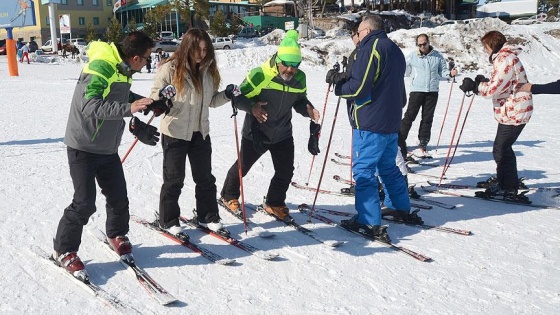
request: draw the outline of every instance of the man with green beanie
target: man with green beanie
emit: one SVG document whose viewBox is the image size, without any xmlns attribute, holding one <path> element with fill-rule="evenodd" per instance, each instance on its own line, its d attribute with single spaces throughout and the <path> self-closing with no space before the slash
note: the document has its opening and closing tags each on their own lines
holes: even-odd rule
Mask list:
<svg viewBox="0 0 560 315">
<path fill-rule="evenodd" d="M 289 210 L 285 205 L 286 194 L 293 176 L 294 164 L 294 141 L 292 135 L 292 108 L 302 116 L 311 118 L 310 129 L 311 133 L 308 145 L 309 152 L 314 155 L 319 154 L 318 141 L 320 125 L 315 122 L 319 120 L 319 112 L 311 105 L 306 95 L 306 77 L 304 72 L 299 69 L 301 62 L 301 52 L 298 42 L 298 32 L 290 30 L 281 42 L 277 52 L 261 66 L 251 70 L 240 86 L 241 95 L 235 97 L 232 101 L 236 107 L 246 112 L 242 131 L 241 154 L 242 176 L 246 175 L 255 162 L 266 152 L 270 151 L 275 172 L 269 186 L 264 207 L 268 213 L 286 222 L 290 222 Z M 234 162 L 228 173 L 221 192 L 221 201 L 228 210 L 236 214 L 240 212 L 239 204 L 240 188 L 238 161 Z"/>
</svg>

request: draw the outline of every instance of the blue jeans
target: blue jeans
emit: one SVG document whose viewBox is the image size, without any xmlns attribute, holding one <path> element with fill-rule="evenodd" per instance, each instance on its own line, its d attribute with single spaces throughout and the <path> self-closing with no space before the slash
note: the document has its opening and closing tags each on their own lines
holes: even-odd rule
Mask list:
<svg viewBox="0 0 560 315">
<path fill-rule="evenodd" d="M 355 207 L 358 213 L 358 223 L 370 225 L 381 225 L 381 210 L 379 197 L 377 180 L 375 175 L 376 171 L 384 185 L 386 195 L 384 203 L 387 207 L 408 212 L 410 211 L 410 202 L 405 179 L 396 165 L 395 161 L 398 149 L 398 133 L 384 134 L 353 129 L 353 161 L 352 169 L 355 182 Z"/>
</svg>

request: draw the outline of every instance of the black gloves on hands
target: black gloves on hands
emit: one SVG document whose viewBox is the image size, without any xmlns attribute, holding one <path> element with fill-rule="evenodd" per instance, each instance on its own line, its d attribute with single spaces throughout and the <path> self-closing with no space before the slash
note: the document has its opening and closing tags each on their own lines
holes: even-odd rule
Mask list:
<svg viewBox="0 0 560 315">
<path fill-rule="evenodd" d="M 490 80 L 485 77 L 486 76 L 480 75 L 476 75 L 474 82 L 472 79 L 468 78 L 463 79 L 463 82 L 459 88 L 465 93 L 469 92 L 473 92 L 473 93 L 478 95 L 479 91 L 478 92 L 478 87 L 481 82 L 487 82 Z"/>
<path fill-rule="evenodd" d="M 470 78 L 464 78 L 462 83 L 459 87 L 464 93 L 473 92 L 474 94 L 478 94 L 478 84 Z M 468 93 L 467 96 L 469 96 Z"/>
<path fill-rule="evenodd" d="M 158 132 L 156 127 L 146 124 L 136 117 L 134 117 L 130 120 L 129 127 L 129 131 L 140 141 L 145 144 L 149 145 L 154 146 L 159 140 L 160 133 Z"/>
<path fill-rule="evenodd" d="M 241 95 L 241 93 L 238 86 L 233 84 L 228 84 L 224 92 L 226 97 L 231 100 L 235 97 Z"/>
<path fill-rule="evenodd" d="M 340 75 L 342 74 L 337 71 L 339 70 L 332 69 L 327 72 L 327 73 L 325 81 L 330 84 L 335 84 L 337 83 L 341 80 Z"/>
<path fill-rule="evenodd" d="M 144 111 L 144 115 L 146 115 L 151 111 L 153 111 L 156 117 L 160 116 L 162 114 L 168 114 L 173 106 L 172 101 L 169 99 L 160 99 L 147 106 L 147 107 Z"/>
<path fill-rule="evenodd" d="M 319 144 L 319 139 L 321 127 L 321 125 L 312 121 L 310 121 L 310 137 L 308 143 L 308 150 L 312 155 L 316 155 L 320 153 Z"/>
<path fill-rule="evenodd" d="M 475 78 L 475 82 L 477 86 L 481 82 L 489 82 L 489 79 L 484 76 L 479 74 Z"/>
</svg>

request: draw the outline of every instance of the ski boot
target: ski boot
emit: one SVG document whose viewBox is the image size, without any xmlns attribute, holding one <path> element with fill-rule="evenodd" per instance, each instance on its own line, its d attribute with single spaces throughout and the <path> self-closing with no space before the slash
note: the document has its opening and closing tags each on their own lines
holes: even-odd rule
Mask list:
<svg viewBox="0 0 560 315">
<path fill-rule="evenodd" d="M 63 254 L 59 254 L 56 252 L 54 252 L 52 258 L 56 265 L 64 269 L 77 279 L 85 283 L 89 283 L 89 276 L 86 270 L 85 271 L 85 266 L 81 260 L 78 256 L 76 252 L 68 252 Z"/>
<path fill-rule="evenodd" d="M 358 215 L 354 215 L 351 219 L 347 220 L 342 220 L 340 225 L 346 229 L 360 233 L 370 237 L 376 240 L 386 243 L 390 243 L 391 240 L 387 232 L 388 226 L 384 225 L 383 226 L 375 225 L 371 225 L 361 224 L 357 222 Z"/>
</svg>

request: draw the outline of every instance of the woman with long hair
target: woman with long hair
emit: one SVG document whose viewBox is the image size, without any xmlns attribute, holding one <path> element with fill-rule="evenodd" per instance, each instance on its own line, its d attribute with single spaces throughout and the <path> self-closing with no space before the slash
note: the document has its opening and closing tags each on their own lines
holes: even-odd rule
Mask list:
<svg viewBox="0 0 560 315">
<path fill-rule="evenodd" d="M 196 213 L 198 222 L 212 230 L 225 235 L 229 233 L 220 222 L 216 197 L 215 177 L 211 174 L 211 140 L 209 134 L 209 108 L 221 106 L 229 101 L 233 96 L 234 85 L 228 85 L 225 91 L 218 92 L 221 81 L 214 50 L 209 35 L 201 29 L 192 29 L 187 32 L 175 53 L 163 63 L 156 73 L 151 98 L 158 99 L 160 90 L 171 84 L 175 86 L 177 94 L 172 98 L 173 105 L 170 110 L 161 120 L 161 126 L 163 154 L 163 184 L 161 188 L 159 207 L 159 223 L 161 227 L 178 236 L 188 238 L 179 225 L 180 208 L 178 202 L 185 176 L 186 160 L 188 155 L 192 175 L 195 185 Z"/>
</svg>

